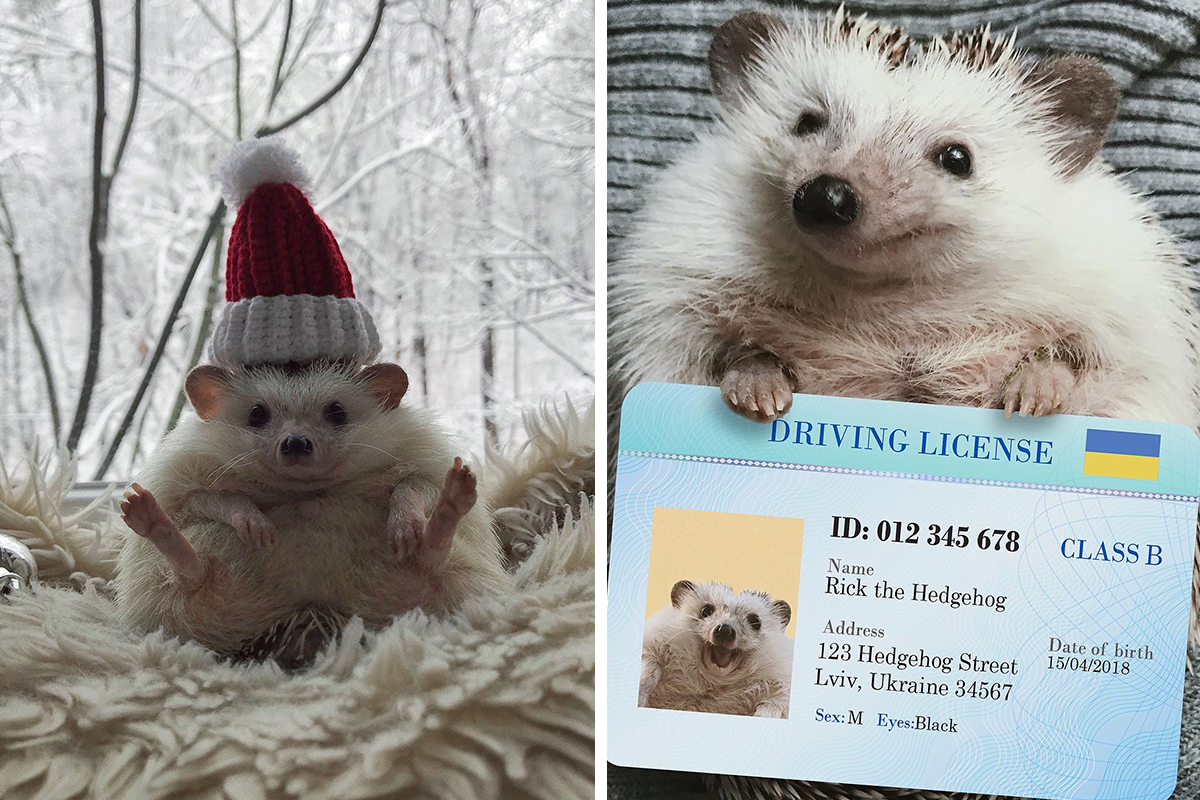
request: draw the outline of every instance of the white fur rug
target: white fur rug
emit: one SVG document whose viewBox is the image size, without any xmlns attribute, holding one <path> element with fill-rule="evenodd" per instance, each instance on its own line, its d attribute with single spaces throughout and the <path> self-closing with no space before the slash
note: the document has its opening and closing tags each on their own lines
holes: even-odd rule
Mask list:
<svg viewBox="0 0 1200 800">
<path fill-rule="evenodd" d="M 42 583 L 37 590 L 0 603 L 0 797 L 10 800 L 205 798 L 339 800 L 363 798 L 574 798 L 594 794 L 594 513 L 589 499 L 565 498 L 572 510 L 552 514 L 527 500 L 541 491 L 543 505 L 555 496 L 545 487 L 594 484 L 594 451 L 588 418 L 569 413 L 533 415 L 527 422 L 534 442 L 496 472 L 511 493 L 515 475 L 527 482 L 521 517 L 554 519 L 516 571 L 517 591 L 509 597 L 469 602 L 449 619 L 408 612 L 379 633 L 365 633 L 357 619 L 309 670 L 289 676 L 272 663 L 230 665 L 199 646 L 121 629 L 110 591 L 120 524 L 107 497 L 78 513 L 64 514 L 63 498 L 75 479 L 73 465 L 42 459 L 23 479 L 0 470 L 0 530 L 18 537 L 36 554 Z"/>
</svg>

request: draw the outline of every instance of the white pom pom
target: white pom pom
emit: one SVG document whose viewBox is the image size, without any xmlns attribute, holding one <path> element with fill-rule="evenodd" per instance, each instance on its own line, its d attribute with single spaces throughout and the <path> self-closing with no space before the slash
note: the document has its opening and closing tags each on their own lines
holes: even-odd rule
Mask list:
<svg viewBox="0 0 1200 800">
<path fill-rule="evenodd" d="M 311 188 L 311 178 L 300 162 L 299 154 L 287 147 L 279 135 L 243 141 L 235 145 L 229 154 L 215 166 L 212 177 L 221 184 L 222 192 L 227 204 L 233 208 L 238 208 L 249 194 L 258 186 L 269 183 L 286 183 L 294 185 L 307 195 Z"/>
</svg>

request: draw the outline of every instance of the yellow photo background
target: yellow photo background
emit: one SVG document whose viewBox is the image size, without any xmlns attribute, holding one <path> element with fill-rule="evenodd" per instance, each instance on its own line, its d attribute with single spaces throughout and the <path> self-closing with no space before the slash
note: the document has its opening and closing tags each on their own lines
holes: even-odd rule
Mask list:
<svg viewBox="0 0 1200 800">
<path fill-rule="evenodd" d="M 705 581 L 717 581 L 731 586 L 735 592 L 750 589 L 767 592 L 774 598 L 786 600 L 793 610 L 785 633 L 794 639 L 804 520 L 799 519 L 670 508 L 654 508 L 646 612 L 646 618 L 670 604 L 670 588 L 679 580 L 690 580 L 698 584 Z"/>
</svg>

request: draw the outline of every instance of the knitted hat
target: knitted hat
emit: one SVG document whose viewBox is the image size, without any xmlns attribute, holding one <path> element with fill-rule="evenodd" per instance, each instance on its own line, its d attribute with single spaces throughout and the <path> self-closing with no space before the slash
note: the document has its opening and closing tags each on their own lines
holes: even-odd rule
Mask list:
<svg viewBox="0 0 1200 800">
<path fill-rule="evenodd" d="M 214 172 L 229 206 L 239 208 L 231 231 L 226 264 L 226 305 L 212 335 L 209 350 L 212 362 L 228 367 L 341 360 L 367 364 L 380 352 L 380 341 L 369 311 L 355 299 L 351 277 L 334 236 L 316 213 L 305 194 L 312 183 L 296 155 L 277 136 L 238 143 Z"/>
</svg>

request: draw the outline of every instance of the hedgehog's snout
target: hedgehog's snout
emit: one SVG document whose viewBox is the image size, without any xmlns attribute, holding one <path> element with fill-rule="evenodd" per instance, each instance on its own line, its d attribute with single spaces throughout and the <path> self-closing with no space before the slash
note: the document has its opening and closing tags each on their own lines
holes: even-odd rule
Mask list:
<svg viewBox="0 0 1200 800">
<path fill-rule="evenodd" d="M 314 447 L 312 441 L 303 435 L 295 433 L 290 433 L 279 442 L 279 451 L 288 462 L 298 461 L 312 454 Z"/>
<path fill-rule="evenodd" d="M 722 623 L 715 628 L 713 632 L 713 639 L 715 643 L 726 646 L 732 646 L 736 638 L 736 632 L 734 628 L 727 623 Z"/>
<path fill-rule="evenodd" d="M 848 225 L 856 219 L 860 210 L 859 198 L 850 183 L 843 179 L 829 175 L 821 175 L 803 184 L 796 192 L 792 202 L 795 218 L 801 226 L 820 224 Z"/>
</svg>

